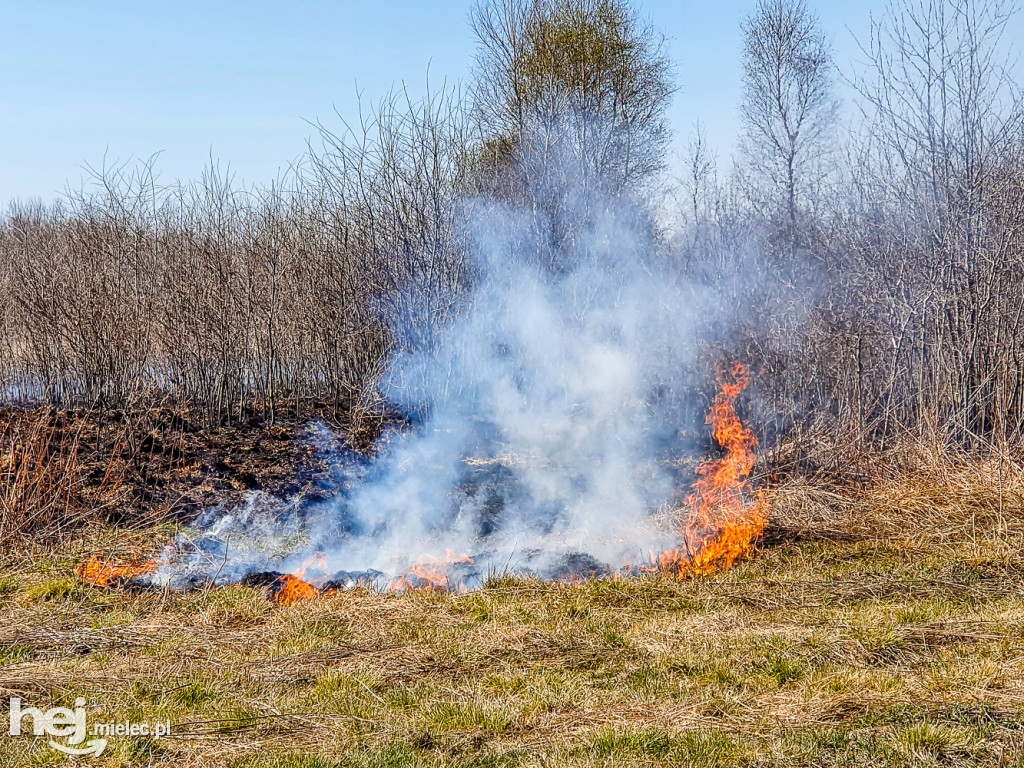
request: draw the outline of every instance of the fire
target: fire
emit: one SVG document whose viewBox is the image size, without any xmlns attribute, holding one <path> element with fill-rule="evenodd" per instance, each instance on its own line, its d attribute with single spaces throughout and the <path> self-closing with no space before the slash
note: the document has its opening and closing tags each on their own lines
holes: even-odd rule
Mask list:
<svg viewBox="0 0 1024 768">
<path fill-rule="evenodd" d="M 292 605 L 298 602 L 310 600 L 321 593 L 316 587 L 293 574 L 287 574 L 279 578 L 279 587 L 276 591 L 273 598 L 276 603 L 283 605 Z"/>
<path fill-rule="evenodd" d="M 752 549 L 755 541 L 763 532 L 767 516 L 766 502 L 760 493 L 752 506 L 745 503 L 744 494 L 748 487 L 747 479 L 754 466 L 757 440 L 751 429 L 740 420 L 735 410 L 735 400 L 749 384 L 749 369 L 744 365 L 736 362 L 726 375 L 720 376 L 720 390 L 713 402 L 707 420 L 716 441 L 725 451 L 724 457 L 702 462 L 697 469 L 698 477 L 686 502 L 692 512 L 682 530 L 683 544 L 680 548 L 662 554 L 655 559 L 654 568 L 680 576 L 698 575 L 729 568 Z"/>
<path fill-rule="evenodd" d="M 326 568 L 326 555 L 318 552 L 309 557 L 297 571 L 280 577 L 273 598 L 276 603 L 284 605 L 291 605 L 301 601 L 309 600 L 321 593 L 318 588 L 306 580 L 307 572 L 314 565 L 321 569 Z"/>
<path fill-rule="evenodd" d="M 291 574 L 300 579 L 306 579 L 307 573 L 312 566 L 315 566 L 322 571 L 327 566 L 327 559 L 325 554 L 321 552 L 316 552 L 307 559 L 300 568 Z"/>
<path fill-rule="evenodd" d="M 116 587 L 119 583 L 137 576 L 155 572 L 157 568 L 157 562 L 145 558 L 139 553 L 134 553 L 128 561 L 116 562 L 107 557 L 96 555 L 80 565 L 78 569 L 78 576 L 88 584 L 95 587 Z"/>
<path fill-rule="evenodd" d="M 446 553 L 445 558 L 438 558 L 428 554 L 422 555 L 419 559 L 418 564 L 412 566 L 407 573 L 396 581 L 392 587 L 392 591 L 396 592 L 417 589 L 442 592 L 451 590 L 450 570 L 455 564 L 466 563 L 470 564 L 474 562 L 472 558 L 465 554 L 459 555 L 449 549 Z"/>
<path fill-rule="evenodd" d="M 724 452 L 721 457 L 703 461 L 696 469 L 697 477 L 685 502 L 690 511 L 680 531 L 680 546 L 652 557 L 648 565 L 626 567 L 619 573 L 591 558 L 578 559 L 564 575 L 552 578 L 573 582 L 596 578 L 611 578 L 646 571 L 687 578 L 729 568 L 751 551 L 766 525 L 768 501 L 760 492 L 751 502 L 748 482 L 755 463 L 756 435 L 737 415 L 735 402 L 751 381 L 747 366 L 737 362 L 719 375 L 720 390 L 714 398 L 707 419 L 715 439 Z M 252 585 L 267 589 L 268 597 L 280 605 L 291 605 L 358 585 L 375 586 L 379 571 L 325 573 L 329 563 L 325 554 L 317 551 L 292 573 L 282 575 L 275 571 L 253 574 Z M 391 592 L 425 590 L 437 592 L 462 591 L 476 576 L 473 557 L 448 549 L 443 557 L 424 554 L 391 584 Z M 157 572 L 158 563 L 137 553 L 120 562 L 98 555 L 79 566 L 78 576 L 89 585 L 104 588 L 118 588 L 134 577 Z"/>
</svg>

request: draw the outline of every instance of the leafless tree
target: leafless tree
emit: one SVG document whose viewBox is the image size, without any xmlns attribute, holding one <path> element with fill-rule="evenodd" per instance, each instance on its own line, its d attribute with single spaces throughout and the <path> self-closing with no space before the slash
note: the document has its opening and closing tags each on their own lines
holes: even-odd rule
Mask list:
<svg viewBox="0 0 1024 768">
<path fill-rule="evenodd" d="M 713 205 L 713 193 L 717 183 L 717 171 L 718 155 L 709 144 L 705 127 L 698 121 L 688 142 L 685 160 L 686 164 L 683 185 L 688 193 L 693 225 L 695 229 L 700 222 L 708 219 L 711 214 L 710 206 Z"/>
<path fill-rule="evenodd" d="M 816 19 L 803 0 L 760 0 L 756 10 L 744 23 L 743 92 L 741 111 L 744 133 L 741 150 L 750 181 L 749 191 L 754 202 L 769 218 L 781 213 L 790 241 L 796 237 L 801 206 L 807 201 L 813 168 L 830 145 L 828 135 L 834 124 L 835 104 L 832 94 L 833 67 L 830 46 Z"/>
<path fill-rule="evenodd" d="M 1020 206 L 1020 187 L 1005 174 L 1021 151 L 1022 101 L 1006 69 L 1008 52 L 1002 37 L 1014 7 L 1002 1 L 932 0 L 918 3 L 894 2 L 885 16 L 873 25 L 871 40 L 865 47 L 871 65 L 854 80 L 864 100 L 866 161 L 855 177 L 865 212 L 859 255 L 891 315 L 886 401 L 891 418 L 928 417 L 941 423 L 951 420 L 960 441 L 990 431 L 996 421 L 1007 427 L 1002 401 L 1012 400 L 1014 412 L 1020 410 L 1021 281 L 1024 275 L 1019 227 L 1010 224 L 1004 213 Z M 912 395 L 896 388 L 905 372 L 916 386 Z M 894 406 L 902 400 L 914 403 L 917 414 L 899 414 Z M 1011 429 L 1021 427 L 1017 416 Z"/>
</svg>

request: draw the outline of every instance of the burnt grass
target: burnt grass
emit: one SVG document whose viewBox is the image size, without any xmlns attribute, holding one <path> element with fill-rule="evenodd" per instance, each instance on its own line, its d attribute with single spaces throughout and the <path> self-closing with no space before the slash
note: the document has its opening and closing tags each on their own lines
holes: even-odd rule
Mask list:
<svg viewBox="0 0 1024 768">
<path fill-rule="evenodd" d="M 386 425 L 400 426 L 404 423 L 398 414 L 382 413 L 355 426 L 349 418 L 335 416 L 331 407 L 315 403 L 271 415 L 257 408 L 241 413 L 230 423 L 210 427 L 203 412 L 195 412 L 185 405 L 163 403 L 133 410 L 95 408 L 60 410 L 47 406 L 8 407 L 0 411 L 0 436 L 8 453 L 15 442 L 31 454 L 32 460 L 69 476 L 68 524 L 58 528 L 65 535 L 74 530 L 76 515 L 89 520 L 86 508 L 95 497 L 116 497 L 116 504 L 93 505 L 107 525 L 128 526 L 157 521 L 187 522 L 211 507 L 236 504 L 254 490 L 285 498 L 302 497 L 314 500 L 331 490 L 331 467 L 341 453 L 369 453 Z M 45 538 L 45 531 L 29 529 L 20 532 L 31 538 Z"/>
</svg>

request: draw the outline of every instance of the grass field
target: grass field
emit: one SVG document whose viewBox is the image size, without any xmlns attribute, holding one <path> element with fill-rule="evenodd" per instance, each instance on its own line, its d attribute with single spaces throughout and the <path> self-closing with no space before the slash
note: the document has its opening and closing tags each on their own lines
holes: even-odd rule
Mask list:
<svg viewBox="0 0 1024 768">
<path fill-rule="evenodd" d="M 553 585 L 499 578 L 477 593 L 384 595 L 358 590 L 291 606 L 274 605 L 258 590 L 230 587 L 184 595 L 132 595 L 86 588 L 73 576 L 77 561 L 111 538 L 107 530 L 66 550 L 10 559 L 0 575 L 0 695 L 45 708 L 88 697 L 90 721 L 171 721 L 169 738 L 113 737 L 102 757 L 69 758 L 33 738 L 0 736 L 0 765 L 229 766 L 240 768 L 319 768 L 327 766 L 513 766 L 1024 765 L 1024 481 L 1005 461 L 956 466 L 938 461 L 843 495 L 791 484 L 776 493 L 772 524 L 757 555 L 728 572 L 682 582 L 666 578 Z M 140 543 L 165 540 L 165 529 L 119 534 Z"/>
</svg>

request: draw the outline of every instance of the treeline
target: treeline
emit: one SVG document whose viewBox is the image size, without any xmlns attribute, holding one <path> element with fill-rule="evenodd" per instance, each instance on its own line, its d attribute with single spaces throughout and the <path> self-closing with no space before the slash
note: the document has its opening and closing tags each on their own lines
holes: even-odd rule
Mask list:
<svg viewBox="0 0 1024 768">
<path fill-rule="evenodd" d="M 449 94 L 438 101 L 409 106 L 387 101 L 355 141 L 342 141 L 324 130 L 322 147 L 282 184 L 240 191 L 213 166 L 196 183 L 161 189 L 149 164 L 104 170 L 95 178 L 95 188 L 57 206 L 15 205 L 0 226 L 0 300 L 4 383 L 8 397 L 42 398 L 62 406 L 126 406 L 160 393 L 203 407 L 214 425 L 254 408 L 273 411 L 307 398 L 350 409 L 371 391 L 392 347 L 411 341 L 388 330 L 391 317 L 409 317 L 409 336 L 439 327 L 466 278 L 455 219 L 466 134 Z"/>
<path fill-rule="evenodd" d="M 582 223 L 562 213 L 567 194 L 619 193 L 651 177 L 661 166 L 668 133 L 662 117 L 670 88 L 660 38 L 620 0 L 504 1 L 476 6 L 472 22 L 480 43 L 480 65 L 470 95 L 449 87 L 414 102 L 402 91 L 384 100 L 360 124 L 322 128 L 303 160 L 272 186 L 240 190 L 213 165 L 194 183 L 161 188 L 151 163 L 100 169 L 90 186 L 56 206 L 14 205 L 0 225 L 0 363 L 7 397 L 42 398 L 58 405 L 118 407 L 164 393 L 204 409 L 213 425 L 258 408 L 273 417 L 276 409 L 312 401 L 349 411 L 379 397 L 376 386 L 393 350 L 428 346 L 445 325 L 471 282 L 461 201 L 482 195 L 533 208 L 540 219 L 557 222 L 546 258 L 554 268 L 560 242 Z"/>
<path fill-rule="evenodd" d="M 1024 102 L 1009 68 L 1016 64 L 1007 25 L 1017 9 L 999 0 L 934 0 L 893 3 L 862 44 L 868 64 L 845 74 L 856 90 L 852 127 L 838 123 L 829 46 L 815 18 L 801 1 L 765 0 L 746 23 L 744 133 L 737 170 L 727 183 L 698 199 L 698 231 L 725 242 L 735 233 L 737 216 L 729 207 L 751 210 L 764 226 L 758 245 L 776 286 L 760 305 L 747 344 L 765 363 L 770 415 L 786 414 L 789 436 L 807 435 L 806 451 L 846 458 L 870 445 L 886 445 L 904 435 L 927 433 L 964 448 L 1004 446 L 1021 438 L 1024 416 Z"/>
<path fill-rule="evenodd" d="M 466 200 L 482 195 L 509 203 L 543 223 L 550 247 L 536 256 L 557 271 L 564 243 L 581 230 L 579 199 L 626 197 L 648 201 L 652 232 L 652 251 L 725 309 L 708 313 L 707 342 L 723 354 L 740 355 L 759 371 L 758 427 L 768 435 L 788 434 L 797 458 L 833 459 L 922 429 L 967 446 L 1018 440 L 1024 424 L 1024 104 L 1009 71 L 1007 24 L 1014 9 L 998 0 L 897 0 L 863 44 L 868 62 L 857 72 L 837 73 L 826 33 L 803 0 L 762 0 L 745 21 L 743 135 L 731 169 L 723 174 L 699 127 L 689 145 L 682 179 L 666 183 L 667 105 L 676 80 L 658 30 L 642 22 L 626 0 L 482 0 L 470 13 L 479 52 L 466 92 L 448 88 L 417 103 L 398 92 L 360 125 L 324 129 L 301 162 L 276 184 L 240 191 L 214 166 L 196 183 L 161 188 L 149 164 L 101 171 L 92 187 L 57 206 L 15 205 L 0 224 L 0 362 L 7 398 L 39 397 L 60 405 L 125 405 L 161 392 L 197 405 L 217 424 L 255 407 L 268 413 L 314 400 L 347 411 L 377 398 L 380 376 L 395 349 L 429 345 L 459 306 L 474 278 L 462 216 Z M 841 74 L 856 87 L 851 120 L 843 122 L 835 84 Z"/>
</svg>

